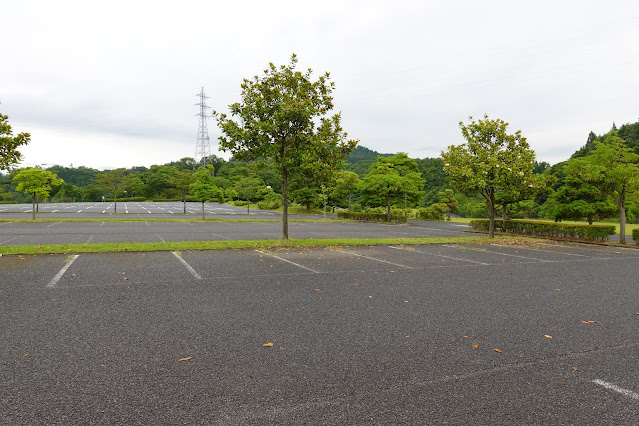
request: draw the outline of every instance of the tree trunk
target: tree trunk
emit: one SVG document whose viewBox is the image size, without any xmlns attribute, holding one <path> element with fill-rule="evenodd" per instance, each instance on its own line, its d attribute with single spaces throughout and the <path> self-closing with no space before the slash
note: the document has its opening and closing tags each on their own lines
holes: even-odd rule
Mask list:
<svg viewBox="0 0 639 426">
<path fill-rule="evenodd" d="M 202 219 L 205 220 L 205 212 L 204 207 L 205 201 L 202 201 Z"/>
<path fill-rule="evenodd" d="M 489 236 L 490 238 L 494 238 L 495 225 L 495 203 L 494 192 L 495 191 L 491 190 L 489 196 L 488 204 L 489 216 Z"/>
<path fill-rule="evenodd" d="M 114 199 L 114 212 L 118 213 L 117 212 L 117 196 L 115 196 Z"/>
<path fill-rule="evenodd" d="M 387 221 L 390 222 L 391 222 L 391 204 L 390 199 L 391 199 L 390 195 L 391 194 L 387 195 Z"/>
<path fill-rule="evenodd" d="M 619 196 L 618 205 L 619 209 L 620 227 L 620 244 L 626 244 L 626 238 L 625 234 L 626 226 L 625 200 L 625 194 L 621 193 Z"/>
<path fill-rule="evenodd" d="M 250 214 L 250 201 L 247 197 L 247 215 Z"/>
<path fill-rule="evenodd" d="M 282 168 L 282 202 L 283 206 L 282 221 L 282 240 L 288 240 L 289 237 L 288 232 L 288 199 L 287 195 L 288 183 L 288 171 L 284 165 Z"/>
<path fill-rule="evenodd" d="M 186 213 L 186 204 L 185 197 L 183 197 L 183 211 L 185 215 Z"/>
<path fill-rule="evenodd" d="M 326 217 L 327 201 L 326 199 L 324 200 L 323 201 L 323 218 L 325 221 Z"/>
<path fill-rule="evenodd" d="M 32 199 L 32 219 L 35 220 L 36 216 L 36 196 L 34 192 Z"/>
<path fill-rule="evenodd" d="M 502 204 L 502 220 L 505 222 L 507 220 L 507 216 L 506 212 L 507 208 L 507 204 Z"/>
<path fill-rule="evenodd" d="M 348 211 L 351 212 L 351 204 L 352 196 L 352 192 L 349 192 L 348 203 Z"/>
</svg>

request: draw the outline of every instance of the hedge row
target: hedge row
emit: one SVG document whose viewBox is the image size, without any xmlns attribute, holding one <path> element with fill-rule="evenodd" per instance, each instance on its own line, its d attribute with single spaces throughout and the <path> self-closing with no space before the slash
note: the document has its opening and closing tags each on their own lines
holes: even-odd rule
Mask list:
<svg viewBox="0 0 639 426">
<path fill-rule="evenodd" d="M 18 202 L 16 201 L 12 201 L 2 200 L 4 201 L 0 201 L 0 204 L 18 204 Z"/>
<path fill-rule="evenodd" d="M 632 230 L 632 237 L 634 241 L 638 244 L 639 244 L 639 228 Z"/>
<path fill-rule="evenodd" d="M 592 240 L 607 240 L 609 236 L 616 234 L 616 229 L 614 225 L 577 225 L 548 222 L 519 221 L 511 220 L 495 220 L 495 230 L 520 234 L 546 236 L 578 238 Z M 481 220 L 473 220 L 468 224 L 475 229 L 488 231 L 489 226 L 489 220 L 483 219 Z"/>
<path fill-rule="evenodd" d="M 338 218 L 349 219 L 364 221 L 372 221 L 387 222 L 387 213 L 374 213 L 352 212 L 338 212 L 337 214 Z M 402 223 L 407 223 L 407 215 L 391 215 L 391 222 Z"/>
</svg>

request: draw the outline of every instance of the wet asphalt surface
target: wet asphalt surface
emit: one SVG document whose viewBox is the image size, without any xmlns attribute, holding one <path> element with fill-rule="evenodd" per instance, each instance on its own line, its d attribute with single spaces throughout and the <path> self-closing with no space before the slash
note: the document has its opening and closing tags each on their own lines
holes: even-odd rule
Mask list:
<svg viewBox="0 0 639 426">
<path fill-rule="evenodd" d="M 3 424 L 559 424 L 636 424 L 639 404 L 639 285 L 639 250 L 546 242 L 533 245 L 443 245 L 289 249 L 265 251 L 245 250 L 0 257 L 0 414 Z M 350 236 L 358 233 L 413 232 L 460 232 L 448 224 L 401 226 L 362 225 L 354 228 L 316 228 L 302 222 L 291 237 L 304 238 L 312 232 Z M 187 228 L 153 228 L 157 224 L 150 222 L 128 235 L 190 238 Z M 69 231 L 54 233 L 58 223 L 45 232 L 19 234 L 62 239 Z M 231 236 L 243 231 L 233 227 L 221 229 L 201 228 L 196 231 Z M 77 234 L 98 241 L 107 236 L 90 227 Z M 2 239 L 8 228 L 0 224 Z"/>
</svg>

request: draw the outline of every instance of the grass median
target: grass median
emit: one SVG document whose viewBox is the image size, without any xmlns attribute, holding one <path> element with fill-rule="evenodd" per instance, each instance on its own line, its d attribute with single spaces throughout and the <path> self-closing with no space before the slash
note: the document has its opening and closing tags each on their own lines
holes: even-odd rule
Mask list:
<svg viewBox="0 0 639 426">
<path fill-rule="evenodd" d="M 264 248 L 326 247 L 335 246 L 361 246 L 384 245 L 416 245 L 456 243 L 472 243 L 479 244 L 489 242 L 512 241 L 516 238 L 506 236 L 490 239 L 486 236 L 471 236 L 467 237 L 410 238 L 350 238 L 314 239 L 266 240 L 202 241 L 156 242 L 128 242 L 106 243 L 26 245 L 0 246 L 0 255 L 37 255 L 60 254 L 144 252 L 165 251 L 214 250 Z"/>
</svg>

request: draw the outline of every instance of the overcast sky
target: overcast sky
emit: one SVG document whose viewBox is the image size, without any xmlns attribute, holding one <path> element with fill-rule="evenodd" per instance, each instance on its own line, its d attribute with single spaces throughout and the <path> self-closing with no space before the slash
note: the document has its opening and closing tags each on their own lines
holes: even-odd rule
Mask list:
<svg viewBox="0 0 639 426">
<path fill-rule="evenodd" d="M 344 130 L 362 145 L 383 153 L 407 152 L 412 158 L 437 157 L 448 145 L 463 143 L 458 122 L 487 115 L 510 122 L 509 131 L 521 130 L 540 160 L 554 163 L 565 160 L 586 141 L 589 132 L 606 133 L 612 126 L 639 121 L 639 1 L 517 1 L 513 0 L 417 1 L 188 1 L 51 1 L 7 0 L 1 7 L 0 112 L 8 116 L 15 132 L 31 132 L 33 141 L 23 150 L 25 166 L 42 165 L 86 166 L 100 169 L 160 164 L 195 155 L 198 121 L 197 94 L 203 86 L 211 109 L 226 113 L 229 104 L 240 100 L 240 82 L 265 70 L 269 62 L 288 65 L 292 52 L 299 56 L 299 69 L 313 68 L 315 77 L 328 70 L 336 86 L 334 93 L 336 111 L 342 112 Z M 228 154 L 218 152 L 216 122 L 208 121 L 212 152 L 228 159 Z"/>
</svg>

